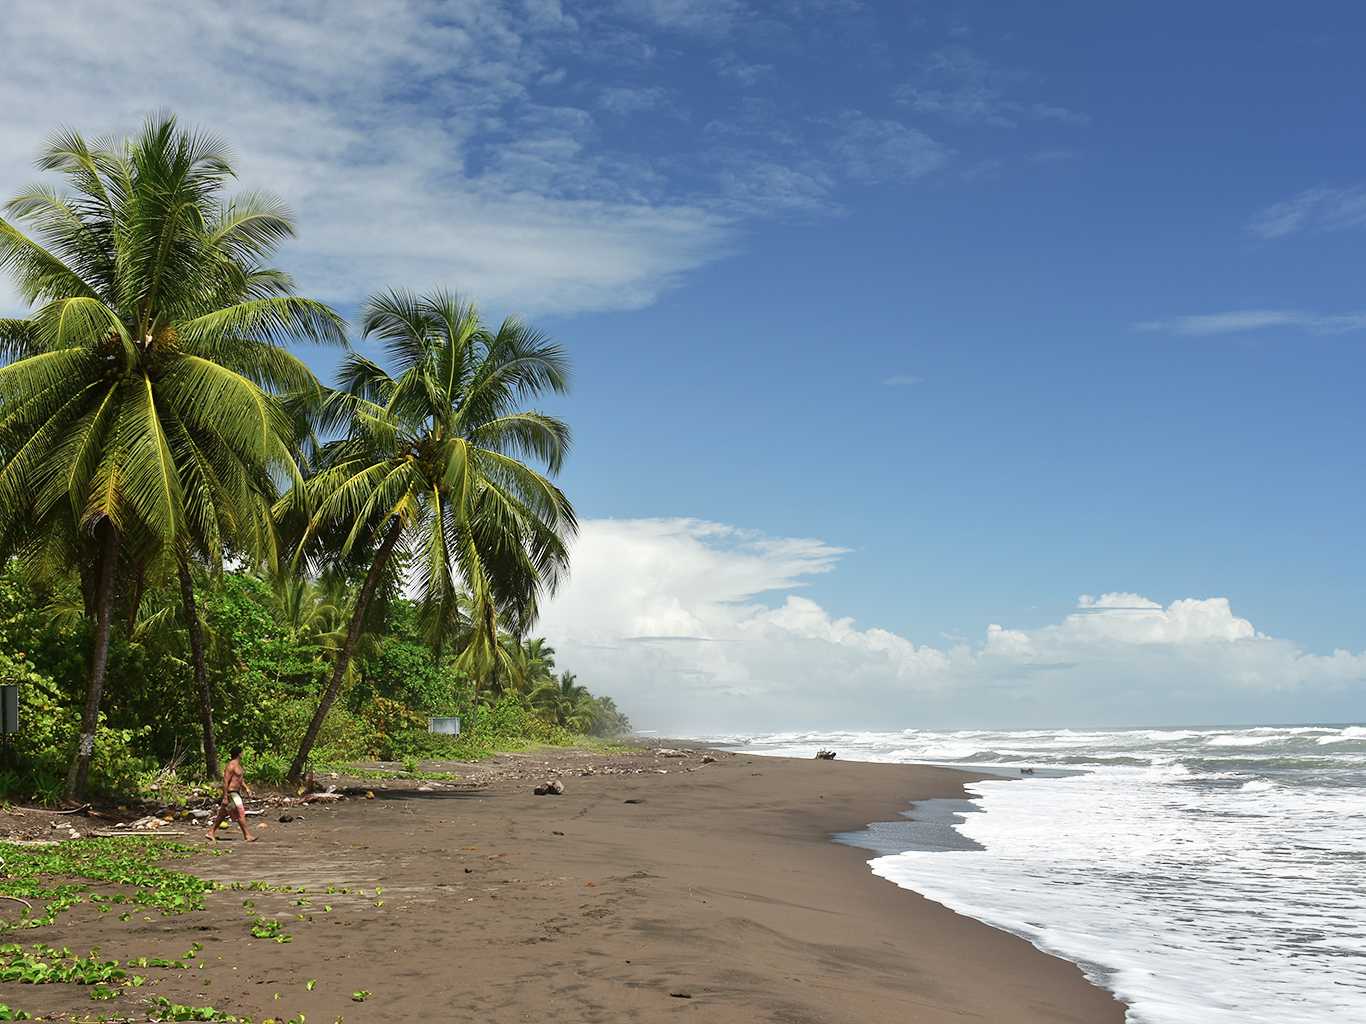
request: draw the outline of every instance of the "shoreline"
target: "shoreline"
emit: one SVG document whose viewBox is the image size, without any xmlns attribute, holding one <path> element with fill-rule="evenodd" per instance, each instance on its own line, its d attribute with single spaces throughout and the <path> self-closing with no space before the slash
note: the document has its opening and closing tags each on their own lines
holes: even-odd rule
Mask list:
<svg viewBox="0 0 1366 1024">
<path fill-rule="evenodd" d="M 308 895 L 224 890 L 209 895 L 207 912 L 97 923 L 90 905 L 79 905 L 49 928 L 10 934 L 9 939 L 82 949 L 99 944 L 102 958 L 180 957 L 194 940 L 205 945 L 203 969 L 148 973 L 157 983 L 107 1004 L 93 1004 L 83 987 L 4 983 L 0 1001 L 33 1013 L 143 1013 L 137 998 L 149 994 L 263 1020 L 306 1013 L 311 1020 L 646 1021 L 688 1012 L 718 1024 L 756 1020 L 902 1022 L 906 1021 L 1123 1022 L 1125 1006 L 1086 980 L 1077 965 L 1043 953 L 1024 939 L 955 913 L 871 873 L 869 852 L 832 841 L 830 835 L 893 819 L 917 800 L 960 797 L 978 773 L 952 768 L 779 758 L 721 751 L 706 765 L 697 749 L 673 758 L 548 750 L 509 755 L 458 768 L 462 781 L 424 792 L 433 783 L 391 781 L 371 799 L 293 809 L 294 823 L 266 818 L 265 842 L 248 846 L 221 833 L 221 856 L 181 864 L 191 873 L 229 883 L 304 886 Z M 282 921 L 292 940 L 283 945 L 250 936 L 251 913 Z M 558 776 L 566 787 L 561 796 L 533 796 L 532 781 Z M 366 892 L 320 895 L 327 885 Z"/>
</svg>

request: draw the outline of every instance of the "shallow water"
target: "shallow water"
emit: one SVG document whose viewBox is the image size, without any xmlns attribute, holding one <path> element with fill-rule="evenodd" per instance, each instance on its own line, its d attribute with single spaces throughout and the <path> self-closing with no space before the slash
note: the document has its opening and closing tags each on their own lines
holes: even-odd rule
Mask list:
<svg viewBox="0 0 1366 1024">
<path fill-rule="evenodd" d="M 1218 1024 L 1366 1019 L 1366 726 L 1110 730 L 1104 731 L 825 733 L 712 737 L 716 743 L 743 744 L 747 752 L 810 757 L 820 747 L 834 748 L 841 759 L 929 763 L 998 770 L 1011 776 L 970 784 L 973 802 L 930 801 L 915 810 L 910 823 L 885 825 L 844 838 L 883 854 L 870 862 L 875 873 L 971 916 L 1026 937 L 1041 948 L 1079 963 L 1094 982 L 1114 991 L 1130 1005 L 1128 1019 L 1136 1024 Z"/>
</svg>

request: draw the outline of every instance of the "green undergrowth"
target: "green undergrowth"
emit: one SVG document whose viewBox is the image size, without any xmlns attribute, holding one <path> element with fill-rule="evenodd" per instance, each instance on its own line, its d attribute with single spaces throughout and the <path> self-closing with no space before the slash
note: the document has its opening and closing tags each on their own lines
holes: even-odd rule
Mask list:
<svg viewBox="0 0 1366 1024">
<path fill-rule="evenodd" d="M 56 950 L 44 944 L 35 944 L 30 954 L 19 943 L 0 944 L 0 981 L 15 981 L 28 984 L 68 983 L 92 986 L 110 981 L 121 982 L 128 976 L 117 960 L 99 960 L 99 947 L 92 948 L 88 957 L 80 957 L 67 948 Z M 135 979 L 135 984 L 140 984 L 142 979 Z"/>
<path fill-rule="evenodd" d="M 6 875 L 0 883 L 0 895 L 35 905 L 22 908 L 17 921 L 0 921 L 0 931 L 51 925 L 59 914 L 82 902 L 97 905 L 104 915 L 125 904 L 138 909 L 154 909 L 166 916 L 204 908 L 204 894 L 218 887 L 216 883 L 159 866 L 155 861 L 162 858 L 186 858 L 201 851 L 183 844 L 132 837 L 78 840 L 44 846 L 22 846 L 0 842 L 0 870 Z M 127 887 L 133 891 L 102 895 L 92 890 L 95 883 Z"/>
<path fill-rule="evenodd" d="M 0 922 L 0 931 L 53 925 L 58 915 L 83 902 L 97 906 L 102 916 L 121 907 L 173 915 L 205 908 L 205 894 L 217 888 L 266 892 L 303 892 L 289 887 L 258 882 L 221 885 L 157 865 L 160 858 L 184 859 L 196 853 L 215 855 L 189 846 L 147 838 L 121 837 L 30 847 L 0 842 L 0 894 L 12 898 L 0 905 L 17 907 L 20 900 L 34 905 L 21 911 L 18 922 Z M 71 984 L 85 986 L 92 1000 L 111 1000 L 155 981 L 135 971 L 150 969 L 186 970 L 202 957 L 203 944 L 192 941 L 190 950 L 178 959 L 141 956 L 124 961 L 101 958 L 98 946 L 86 956 L 40 943 L 27 947 L 18 943 L 0 944 L 0 980 L 25 984 Z M 76 1024 L 116 1024 L 135 1021 L 206 1021 L 251 1024 L 253 1017 L 240 1017 L 206 1006 L 181 1005 L 164 997 L 148 996 L 146 1013 L 133 1018 L 117 1012 L 65 1017 Z M 290 941 L 277 921 L 255 922 L 252 930 L 280 942 Z M 0 1021 L 35 1019 L 29 1014 L 0 1003 Z M 122 886 L 126 891 L 104 896 L 93 890 L 96 885 Z M 305 1024 L 302 1013 L 293 1019 L 270 1018 L 272 1024 Z"/>
</svg>

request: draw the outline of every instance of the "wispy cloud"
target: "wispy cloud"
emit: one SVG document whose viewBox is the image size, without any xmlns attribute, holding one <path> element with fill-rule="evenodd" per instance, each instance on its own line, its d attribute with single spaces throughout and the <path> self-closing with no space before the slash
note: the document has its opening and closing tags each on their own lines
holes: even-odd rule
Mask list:
<svg viewBox="0 0 1366 1024">
<path fill-rule="evenodd" d="M 1250 234 L 1266 239 L 1273 239 L 1304 230 L 1337 230 L 1352 227 L 1366 226 L 1366 184 L 1348 188 L 1334 188 L 1322 187 L 1306 190 L 1290 200 L 1275 204 L 1258 213 L 1248 225 Z"/>
<path fill-rule="evenodd" d="M 241 187 L 278 191 L 300 216 L 301 236 L 283 258 L 308 294 L 345 304 L 386 285 L 452 283 L 493 311 L 561 312 L 645 306 L 696 268 L 734 252 L 746 218 L 839 213 L 843 188 L 913 182 L 951 165 L 955 152 L 912 121 L 921 112 L 972 121 L 1053 119 L 1063 114 L 1008 97 L 1019 73 L 998 73 L 966 51 L 945 51 L 899 110 L 853 111 L 808 74 L 812 54 L 836 61 L 843 46 L 855 87 L 884 107 L 900 73 L 878 64 L 857 65 L 875 16 L 850 0 L 790 0 L 768 5 L 738 0 L 614 0 L 598 4 L 553 0 L 243 0 L 234 4 L 114 5 L 93 0 L 9 0 L 0 39 L 0 198 L 27 183 L 31 158 L 54 127 L 67 123 L 90 135 L 132 131 L 147 112 L 162 106 L 221 134 L 237 147 Z"/>
<path fill-rule="evenodd" d="M 1055 121 L 1078 125 L 1088 123 L 1087 116 L 1047 103 L 1022 101 L 1012 95 L 1035 81 L 1035 76 L 1023 71 L 997 68 L 980 55 L 960 46 L 950 46 L 931 54 L 916 77 L 898 88 L 895 95 L 902 103 L 919 112 L 932 114 L 959 124 L 1014 128 L 1024 121 Z"/>
<path fill-rule="evenodd" d="M 1366 329 L 1366 312 L 1341 315 L 1323 315 L 1301 310 L 1253 309 L 1210 314 L 1185 316 L 1136 324 L 1132 329 L 1142 332 L 1162 332 L 1186 336 L 1209 336 L 1278 327 L 1294 327 L 1314 334 L 1333 334 Z"/>
<path fill-rule="evenodd" d="M 900 386 L 916 384 L 922 382 L 922 378 L 912 376 L 900 375 L 895 375 L 889 378 L 885 379 L 880 383 L 889 386 Z"/>
<path fill-rule="evenodd" d="M 890 120 L 866 117 L 857 111 L 847 111 L 837 122 L 839 134 L 829 145 L 830 151 L 847 176 L 856 181 L 870 183 L 910 180 L 927 174 L 945 165 L 950 157 L 950 151 L 918 129 Z"/>
<path fill-rule="evenodd" d="M 511 5 L 479 0 L 453 5 L 392 0 L 120 7 L 86 1 L 59 8 L 31 0 L 10 3 L 0 44 L 1 129 L 7 141 L 0 156 L 0 184 L 10 193 L 31 176 L 25 166 L 48 133 L 64 122 L 91 134 L 132 130 L 147 111 L 163 105 L 224 135 L 238 149 L 241 183 L 282 193 L 300 215 L 301 235 L 285 259 L 309 294 L 344 303 L 390 283 L 452 282 L 490 306 L 534 312 L 641 306 L 691 270 L 728 252 L 731 217 L 656 188 L 653 169 L 601 150 L 592 115 L 538 84 L 555 71 L 552 50 L 580 31 L 554 4 L 530 5 L 525 18 Z M 617 117 L 658 100 L 655 91 L 600 90 L 596 99 Z M 166 60 L 167 53 L 195 53 L 195 60 Z"/>
<path fill-rule="evenodd" d="M 814 539 L 756 538 L 712 522 L 659 520 L 588 520 L 576 545 L 574 577 L 544 611 L 542 628 L 557 650 L 557 659 L 596 692 L 610 693 L 640 727 L 696 734 L 747 728 L 875 728 L 1169 723 L 1284 718 L 1342 720 L 1366 676 L 1366 654 L 1308 655 L 1292 642 L 1265 636 L 1221 598 L 1182 599 L 1165 606 L 1137 594 L 1118 592 L 1080 599 L 1077 607 L 1038 629 L 1018 630 L 991 624 L 974 643 L 951 637 L 944 648 L 918 644 L 887 629 L 858 627 L 807 597 L 787 593 L 766 604 L 757 595 L 787 590 L 808 574 L 830 572 L 841 552 Z"/>
</svg>

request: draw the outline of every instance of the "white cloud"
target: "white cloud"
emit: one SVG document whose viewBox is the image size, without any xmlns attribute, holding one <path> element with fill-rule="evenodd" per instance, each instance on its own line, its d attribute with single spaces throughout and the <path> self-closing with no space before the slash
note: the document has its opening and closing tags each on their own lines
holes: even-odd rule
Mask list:
<svg viewBox="0 0 1366 1024">
<path fill-rule="evenodd" d="M 737 22 L 746 16 L 745 5 L 737 0 L 618 0 L 618 6 L 623 12 L 663 28 L 702 34 L 708 36 L 726 36 Z"/>
<path fill-rule="evenodd" d="M 851 180 L 867 183 L 910 180 L 927 174 L 942 167 L 950 159 L 950 152 L 923 132 L 895 121 L 866 117 L 855 111 L 848 111 L 837 121 L 839 134 L 830 145 L 831 154 Z"/>
<path fill-rule="evenodd" d="M 555 0 L 238 0 L 232 4 L 9 0 L 0 39 L 0 198 L 31 179 L 30 160 L 57 125 L 70 125 L 89 135 L 131 132 L 152 109 L 167 108 L 224 136 L 237 150 L 241 187 L 277 191 L 298 214 L 302 237 L 281 257 L 307 294 L 346 305 L 383 286 L 453 284 L 492 311 L 557 312 L 643 307 L 694 269 L 732 253 L 746 218 L 841 213 L 839 190 L 849 183 L 909 182 L 944 168 L 954 152 L 908 121 L 839 111 L 810 61 L 864 53 L 858 4 L 837 0 L 790 0 L 767 6 L 736 0 L 618 0 L 598 4 Z M 954 49 L 941 54 L 909 108 L 970 120 L 1055 120 L 1066 112 L 1014 102 L 1004 93 L 1022 79 Z M 869 97 L 886 97 L 893 72 L 874 63 L 850 68 Z M 733 88 L 711 87 L 695 68 L 711 68 Z"/>
<path fill-rule="evenodd" d="M 733 53 L 727 53 L 713 60 L 712 64 L 716 69 L 719 77 L 733 86 L 744 88 L 752 87 L 758 82 L 773 74 L 774 68 L 773 64 L 749 64 L 740 59 Z"/>
<path fill-rule="evenodd" d="M 917 77 L 896 89 L 896 96 L 902 103 L 919 112 L 934 114 L 959 124 L 1016 128 L 1021 121 L 1055 121 L 1078 125 L 1087 124 L 1087 116 L 1045 103 L 1026 103 L 1007 97 L 1035 79 L 1027 72 L 997 68 L 984 58 L 962 47 L 950 46 L 931 54 Z"/>
<path fill-rule="evenodd" d="M 1249 331 L 1273 327 L 1297 327 L 1312 333 L 1325 334 L 1341 333 L 1366 328 L 1366 312 L 1341 315 L 1323 315 L 1301 310 L 1252 309 L 1210 314 L 1187 316 L 1136 324 L 1134 330 L 1144 332 L 1163 332 L 1188 336 L 1208 336 Z"/>
<path fill-rule="evenodd" d="M 89 135 L 133 130 L 149 110 L 170 106 L 188 123 L 211 127 L 236 146 L 242 187 L 268 187 L 284 196 L 299 216 L 302 235 L 285 260 L 309 295 L 344 302 L 390 284 L 454 283 L 489 306 L 535 311 L 644 306 L 687 271 L 725 254 L 729 236 L 728 218 L 694 203 L 649 197 L 650 169 L 595 152 L 593 118 L 581 108 L 537 102 L 536 84 L 553 73 L 542 44 L 575 34 L 579 25 L 549 1 L 520 8 L 490 0 L 436 2 L 246 2 L 227 5 L 16 2 L 8 3 L 0 47 L 0 128 L 7 142 L 0 154 L 0 189 L 10 194 L 32 177 L 29 161 L 58 124 L 71 124 Z M 603 102 L 619 112 L 644 103 L 652 94 L 602 93 Z M 657 4 L 656 18 L 687 21 L 687 4 Z"/>
<path fill-rule="evenodd" d="M 1366 186 L 1360 185 L 1350 188 L 1335 188 L 1321 187 L 1306 190 L 1290 200 L 1272 205 L 1255 216 L 1248 227 L 1250 233 L 1266 239 L 1272 239 L 1303 230 L 1333 230 L 1351 227 L 1366 226 Z"/>
<path fill-rule="evenodd" d="M 545 610 L 541 630 L 557 646 L 559 665 L 574 671 L 594 692 L 611 694 L 640 727 L 695 734 L 739 729 L 1106 725 L 1309 720 L 1358 720 L 1366 715 L 1366 655 L 1305 653 L 1291 642 L 1266 636 L 1233 612 L 1225 598 L 1183 599 L 1164 606 L 1139 595 L 1119 592 L 1084 597 L 1062 621 L 1038 629 L 1017 630 L 990 623 L 979 643 L 956 642 L 944 650 L 834 616 L 810 598 L 791 594 L 773 608 L 755 597 L 798 586 L 805 575 L 831 571 L 841 551 L 817 541 L 767 538 L 696 520 L 588 520 L 574 554 L 574 580 Z"/>
</svg>

